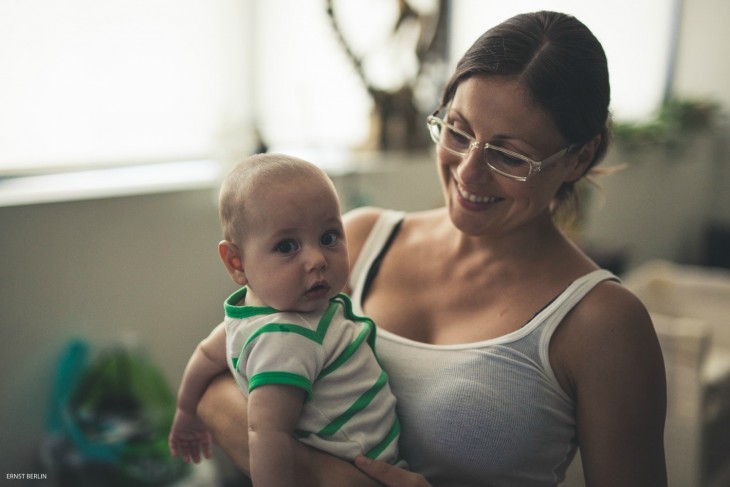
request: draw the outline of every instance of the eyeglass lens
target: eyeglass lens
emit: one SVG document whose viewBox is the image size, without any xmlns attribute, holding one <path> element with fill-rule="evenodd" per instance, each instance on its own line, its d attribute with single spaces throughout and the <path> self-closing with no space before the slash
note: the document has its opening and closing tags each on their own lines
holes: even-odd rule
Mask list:
<svg viewBox="0 0 730 487">
<path fill-rule="evenodd" d="M 508 154 L 495 147 L 489 146 L 484 149 L 483 157 L 485 162 L 495 170 L 505 175 L 521 178 L 525 178 L 530 174 L 531 166 L 527 161 Z M 466 136 L 454 130 L 440 121 L 433 121 L 430 125 L 430 131 L 433 141 L 450 151 L 465 156 L 469 154 L 474 139 Z"/>
</svg>

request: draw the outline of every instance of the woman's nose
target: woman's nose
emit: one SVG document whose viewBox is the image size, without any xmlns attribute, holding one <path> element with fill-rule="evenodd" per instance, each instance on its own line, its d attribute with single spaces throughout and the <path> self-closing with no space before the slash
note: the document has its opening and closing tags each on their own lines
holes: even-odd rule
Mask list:
<svg viewBox="0 0 730 487">
<path fill-rule="evenodd" d="M 484 155 L 483 153 L 484 149 L 480 147 L 473 147 L 467 155 L 463 156 L 456 169 L 457 179 L 463 183 L 480 183 L 491 177 L 491 172 L 489 168 L 485 163 L 483 159 Z"/>
</svg>

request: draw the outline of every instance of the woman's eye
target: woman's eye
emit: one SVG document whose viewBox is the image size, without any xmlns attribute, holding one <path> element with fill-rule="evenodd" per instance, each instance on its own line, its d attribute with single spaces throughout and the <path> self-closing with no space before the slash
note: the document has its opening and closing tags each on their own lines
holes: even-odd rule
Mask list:
<svg viewBox="0 0 730 487">
<path fill-rule="evenodd" d="M 275 251 L 280 253 L 284 253 L 284 254 L 293 252 L 299 249 L 299 244 L 294 240 L 285 240 L 278 243 L 275 247 Z"/>
<path fill-rule="evenodd" d="M 490 152 L 494 162 L 498 164 L 506 166 L 517 167 L 526 164 L 526 161 L 516 157 L 507 154 L 500 151 L 495 150 Z"/>
<path fill-rule="evenodd" d="M 462 147 L 468 147 L 471 143 L 470 139 L 464 135 L 451 129 L 447 129 L 447 137 L 450 141 L 451 144 Z"/>
<path fill-rule="evenodd" d="M 338 236 L 336 232 L 332 231 L 325 233 L 321 238 L 321 243 L 326 246 L 333 246 L 338 240 Z"/>
</svg>

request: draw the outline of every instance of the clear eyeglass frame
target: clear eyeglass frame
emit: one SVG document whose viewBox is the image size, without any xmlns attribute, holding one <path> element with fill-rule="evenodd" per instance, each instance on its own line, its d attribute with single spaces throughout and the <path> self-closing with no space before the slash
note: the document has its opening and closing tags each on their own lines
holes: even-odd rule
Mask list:
<svg viewBox="0 0 730 487">
<path fill-rule="evenodd" d="M 433 141 L 440 147 L 455 155 L 465 157 L 469 155 L 472 150 L 482 148 L 486 154 L 486 150 L 494 150 L 510 158 L 519 159 L 527 164 L 528 171 L 526 175 L 512 174 L 495 166 L 486 158 L 484 159 L 485 163 L 490 169 L 503 176 L 522 182 L 526 181 L 531 174 L 539 172 L 543 168 L 556 161 L 575 147 L 575 144 L 571 144 L 541 161 L 536 161 L 526 156 L 510 150 L 485 142 L 481 143 L 472 136 L 465 132 L 455 127 L 442 119 L 432 115 L 427 118 L 427 124 L 429 132 Z M 459 151 L 443 144 L 440 135 L 444 130 L 452 131 L 469 141 L 469 145 L 465 152 Z"/>
</svg>

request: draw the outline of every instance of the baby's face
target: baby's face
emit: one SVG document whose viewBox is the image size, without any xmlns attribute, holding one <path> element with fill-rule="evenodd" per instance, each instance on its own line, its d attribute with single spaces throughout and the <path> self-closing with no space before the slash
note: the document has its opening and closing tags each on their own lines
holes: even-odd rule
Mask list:
<svg viewBox="0 0 730 487">
<path fill-rule="evenodd" d="M 267 185 L 254 191 L 247 201 L 247 229 L 241 246 L 244 270 L 251 292 L 260 302 L 250 303 L 247 297 L 247 304 L 265 304 L 278 310 L 303 312 L 322 311 L 327 307 L 328 300 L 338 294 L 345 287 L 349 273 L 348 254 L 337 196 L 330 185 L 313 178 L 306 177 Z"/>
</svg>

